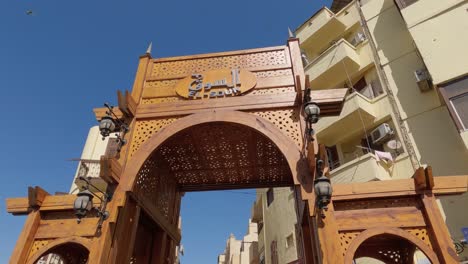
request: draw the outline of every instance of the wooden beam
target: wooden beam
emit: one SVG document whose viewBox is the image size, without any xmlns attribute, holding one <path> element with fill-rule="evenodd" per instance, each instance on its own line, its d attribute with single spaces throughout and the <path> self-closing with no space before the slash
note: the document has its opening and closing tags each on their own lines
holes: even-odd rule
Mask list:
<svg viewBox="0 0 468 264">
<path fill-rule="evenodd" d="M 257 95 L 239 96 L 227 98 L 210 99 L 202 100 L 185 100 L 174 102 L 162 103 L 155 105 L 139 105 L 136 112 L 136 118 L 138 119 L 192 114 L 207 111 L 214 109 L 221 110 L 255 110 L 269 108 L 294 107 L 297 105 L 296 98 L 296 91 L 279 95 Z M 339 115 L 341 111 L 341 106 L 344 101 L 347 89 L 335 89 L 331 90 L 324 90 L 312 91 L 311 95 L 321 108 L 321 116 Z M 102 111 L 99 116 L 95 109 L 96 115 L 98 119 L 103 117 Z"/>
<path fill-rule="evenodd" d="M 15 215 L 22 215 L 27 214 L 32 210 L 29 206 L 29 199 L 25 197 L 23 198 L 6 198 L 6 208 L 7 212 L 12 214 Z"/>
<path fill-rule="evenodd" d="M 41 188 L 37 186 L 33 187 L 28 187 L 28 199 L 29 207 L 36 208 L 41 206 L 45 198 L 50 195 L 50 194 Z"/>
<path fill-rule="evenodd" d="M 95 114 L 96 120 L 99 121 L 105 116 L 107 115 L 106 112 L 108 109 L 104 107 L 100 107 L 102 108 L 94 108 L 93 111 Z M 124 115 L 120 109 L 116 108 L 112 109 L 118 118 L 122 118 Z"/>
<path fill-rule="evenodd" d="M 333 203 L 330 203 L 327 211 L 323 210 L 324 218 L 317 216 L 318 226 L 318 232 L 322 254 L 322 264 L 331 264 L 344 263 L 344 258 L 343 249 L 340 244 L 340 240 L 337 223 L 335 218 L 335 214 L 333 206 Z"/>
<path fill-rule="evenodd" d="M 413 175 L 414 182 L 416 189 L 421 190 L 427 189 L 426 188 L 426 178 L 424 168 L 420 167 L 415 171 L 415 172 Z"/>
<path fill-rule="evenodd" d="M 45 197 L 39 209 L 41 211 L 52 211 L 69 210 L 73 210 L 73 204 L 76 198 L 76 195 L 69 194 L 71 195 L 50 195 Z M 17 215 L 26 214 L 33 209 L 29 206 L 29 198 L 7 198 L 7 212 Z"/>
<path fill-rule="evenodd" d="M 99 218 L 96 217 L 92 218 L 82 218 L 79 224 L 75 218 L 71 219 L 61 219 L 45 220 L 41 220 L 36 233 L 35 237 L 36 239 L 59 238 L 63 238 L 73 236 L 77 236 L 92 237 L 96 235 L 98 224 Z"/>
<path fill-rule="evenodd" d="M 432 190 L 434 188 L 435 184 L 431 166 L 428 166 L 425 170 L 426 186 L 427 189 Z"/>
<path fill-rule="evenodd" d="M 337 201 L 342 200 L 362 199 L 367 198 L 391 196 L 404 196 L 421 194 L 424 190 L 420 191 L 416 189 L 413 179 L 404 179 L 400 180 L 382 181 L 377 181 L 362 183 L 336 184 L 333 185 L 333 200 Z M 468 175 L 462 176 L 442 176 L 434 177 L 434 184 L 433 193 L 436 195 L 447 195 L 460 194 L 468 191 Z"/>
<path fill-rule="evenodd" d="M 143 87 L 146 77 L 148 74 L 148 67 L 152 62 L 151 56 L 146 54 L 140 57 L 138 66 L 133 86 L 131 95 L 137 104 L 138 102 L 139 104 L 142 95 Z"/>
<path fill-rule="evenodd" d="M 100 160 L 100 177 L 109 184 L 113 185 L 114 184 L 118 184 L 120 181 L 120 177 L 122 170 L 122 168 L 117 158 L 110 158 L 103 155 Z"/>
<path fill-rule="evenodd" d="M 417 227 L 426 226 L 426 225 L 422 211 L 415 206 L 413 207 L 378 208 L 376 209 L 350 210 L 340 211 L 335 211 L 335 215 L 339 231 L 363 230 L 371 228 L 383 226 L 394 227 Z"/>
<path fill-rule="evenodd" d="M 441 261 L 441 263 L 458 263 L 458 257 L 455 250 L 454 245 L 449 232 L 436 201 L 435 196 L 429 192 L 422 195 L 423 208 L 426 218 L 427 224 L 432 232 L 431 241 L 434 243 L 433 248 L 436 253 Z"/>
<path fill-rule="evenodd" d="M 117 92 L 118 103 L 118 107 L 121 112 L 128 118 L 133 118 L 135 114 L 137 104 L 134 100 L 130 93 L 126 90 L 124 95 L 119 89 Z"/>
<path fill-rule="evenodd" d="M 33 244 L 36 231 L 38 227 L 40 220 L 40 215 L 39 211 L 32 211 L 28 216 L 21 232 L 17 241 L 9 262 L 10 263 L 25 263 L 29 255 L 30 250 Z"/>
</svg>

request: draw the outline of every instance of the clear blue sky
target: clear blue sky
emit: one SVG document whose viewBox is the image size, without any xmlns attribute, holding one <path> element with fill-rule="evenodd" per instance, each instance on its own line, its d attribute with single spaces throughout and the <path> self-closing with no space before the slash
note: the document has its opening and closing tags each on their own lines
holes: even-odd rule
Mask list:
<svg viewBox="0 0 468 264">
<path fill-rule="evenodd" d="M 330 4 L 331 0 L 304 0 L 282 1 L 275 0 L 239 1 L 206 0 L 196 1 L 157 1 L 101 0 L 97 1 L 21 0 L 21 1 L 0 1 L 0 111 L 1 115 L 0 134 L 2 141 L 0 149 L 0 201 L 0 263 L 7 263 L 25 218 L 12 216 L 6 213 L 4 198 L 27 195 L 27 186 L 38 185 L 51 192 L 68 190 L 77 165 L 67 159 L 79 157 L 89 128 L 95 124 L 92 108 L 101 106 L 103 102 L 116 103 L 116 89 L 131 89 L 139 55 L 143 54 L 149 42 L 153 41 L 153 57 L 162 57 L 272 46 L 285 44 L 287 37 L 287 27 L 296 28 L 319 8 Z M 215 263 L 217 255 L 223 250 L 227 237 L 232 232 L 239 238 L 245 233 L 254 195 L 231 192 L 208 192 L 189 194 L 185 197 L 182 210 L 184 243 L 186 251 L 183 263 L 194 264 Z M 28 9 L 33 11 L 32 15 L 25 15 Z"/>
</svg>

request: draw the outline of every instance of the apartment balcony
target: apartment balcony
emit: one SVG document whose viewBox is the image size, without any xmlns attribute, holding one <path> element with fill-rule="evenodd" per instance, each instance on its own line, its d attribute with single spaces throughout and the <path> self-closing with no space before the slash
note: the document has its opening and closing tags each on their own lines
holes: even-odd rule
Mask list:
<svg viewBox="0 0 468 264">
<path fill-rule="evenodd" d="M 358 44 L 357 48 L 344 39 L 341 39 L 334 44 L 313 60 L 305 67 L 305 73 L 309 75 L 311 82 L 311 86 L 315 89 L 324 89 L 331 88 L 345 81 L 350 77 L 356 74 L 370 66 L 372 62 L 369 49 L 368 41 L 366 40 Z"/>
<path fill-rule="evenodd" d="M 336 184 L 340 183 L 359 182 L 379 181 L 395 179 L 401 179 L 410 178 L 413 172 L 412 165 L 408 155 L 404 153 L 397 157 L 394 162 L 378 161 L 373 153 L 368 153 L 344 164 L 330 172 L 332 183 Z"/>
<path fill-rule="evenodd" d="M 375 123 L 389 116 L 390 114 L 388 110 L 390 107 L 387 96 L 384 94 L 377 96 L 376 98 L 370 99 L 356 92 L 346 97 L 342 111 L 339 116 L 327 117 L 321 118 L 318 123 L 314 125 L 317 137 L 321 143 L 331 146 L 339 142 L 342 142 L 363 132 L 364 129 L 369 130 L 373 127 Z"/>
<path fill-rule="evenodd" d="M 302 50 L 303 49 L 307 52 L 311 59 L 320 53 L 328 47 L 330 43 L 340 38 L 347 33 L 359 27 L 360 16 L 355 4 L 350 4 L 335 14 L 326 7 L 324 7 L 317 12 L 296 30 L 296 35 L 300 40 Z"/>
<path fill-rule="evenodd" d="M 307 21 L 296 30 L 296 35 L 300 40 L 301 45 L 305 49 L 311 48 L 317 50 L 322 47 L 324 47 L 337 38 L 345 31 L 346 25 L 331 11 L 326 7 L 325 7 L 320 10 Z"/>
</svg>

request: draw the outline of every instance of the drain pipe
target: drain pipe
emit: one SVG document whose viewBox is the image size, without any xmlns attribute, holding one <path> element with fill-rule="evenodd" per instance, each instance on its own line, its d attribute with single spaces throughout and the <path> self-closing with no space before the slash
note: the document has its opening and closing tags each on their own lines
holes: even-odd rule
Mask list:
<svg viewBox="0 0 468 264">
<path fill-rule="evenodd" d="M 414 170 L 418 169 L 421 165 L 417 158 L 414 146 L 410 139 L 408 131 L 401 116 L 393 91 L 389 87 L 389 83 L 386 75 L 382 68 L 379 56 L 378 55 L 376 46 L 366 22 L 365 18 L 361 9 L 360 0 L 356 0 L 355 4 L 360 16 L 360 23 L 366 37 L 371 48 L 374 60 L 374 64 L 377 73 L 382 83 L 382 87 L 385 91 L 389 100 L 392 109 L 404 144 L 407 151 L 412 164 Z"/>
</svg>

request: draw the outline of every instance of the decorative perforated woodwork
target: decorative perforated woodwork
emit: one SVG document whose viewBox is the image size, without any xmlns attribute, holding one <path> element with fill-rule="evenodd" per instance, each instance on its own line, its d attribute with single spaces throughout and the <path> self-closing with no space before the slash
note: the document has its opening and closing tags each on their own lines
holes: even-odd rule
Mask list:
<svg viewBox="0 0 468 264">
<path fill-rule="evenodd" d="M 145 177 L 159 177 L 156 171 L 167 170 L 170 175 L 169 179 L 175 179 L 177 189 L 183 191 L 233 188 L 268 186 L 283 186 L 292 184 L 292 176 L 287 161 L 272 141 L 256 131 L 238 124 L 218 122 L 214 123 L 201 124 L 180 132 L 170 138 L 152 154 L 138 174 L 137 189 Z"/>
<path fill-rule="evenodd" d="M 55 246 L 48 250 L 35 260 L 34 264 L 43 257 L 47 257 L 49 254 L 53 254 L 56 258 L 57 263 L 78 264 L 84 264 L 88 263 L 89 256 L 89 252 L 86 248 L 79 244 L 75 243 L 66 243 L 59 245 Z M 43 245 L 44 247 L 48 245 Z"/>
<path fill-rule="evenodd" d="M 339 234 L 340 240 L 340 244 L 342 248 L 343 255 L 344 257 L 346 251 L 347 251 L 349 246 L 355 237 L 356 237 L 362 232 L 360 231 L 350 231 L 348 232 L 340 232 Z"/>
<path fill-rule="evenodd" d="M 28 259 L 32 257 L 34 255 L 40 250 L 42 249 L 49 244 L 49 242 L 53 241 L 55 239 L 38 239 L 34 241 L 30 251 Z"/>
<path fill-rule="evenodd" d="M 134 190 L 135 194 L 141 199 L 147 202 L 147 205 L 152 207 L 162 213 L 163 216 L 171 223 L 176 223 L 178 216 L 178 212 L 175 212 L 178 202 L 180 202 L 180 195 L 177 191 L 177 182 L 168 171 L 167 167 L 163 167 L 162 161 L 157 159 L 148 159 L 144 164 L 138 174 Z"/>
<path fill-rule="evenodd" d="M 432 249 L 433 247 L 429 237 L 427 227 L 416 227 L 412 228 L 405 228 L 403 229 L 413 235 L 419 239 L 424 243 L 430 248 Z"/>
<path fill-rule="evenodd" d="M 164 118 L 149 120 L 141 120 L 137 121 L 135 127 L 134 132 L 131 143 L 129 156 L 132 157 L 134 153 L 138 150 L 142 143 L 143 143 L 154 134 L 166 126 L 181 118 L 181 116 L 176 117 L 172 117 Z"/>
<path fill-rule="evenodd" d="M 265 66 L 288 66 L 289 60 L 289 52 L 287 48 L 283 47 L 279 47 L 270 51 L 244 54 L 234 54 L 229 56 L 202 58 L 192 58 L 169 61 L 154 59 L 151 71 L 151 77 L 156 78 L 162 78 L 186 76 L 192 73 L 205 71 L 222 68 L 236 68 L 253 69 Z"/>
<path fill-rule="evenodd" d="M 275 109 L 260 111 L 253 111 L 249 113 L 262 117 L 273 124 L 281 130 L 281 131 L 295 142 L 300 149 L 303 143 L 300 122 L 300 117 L 298 109 L 294 109 L 290 108 L 291 109 Z"/>
</svg>

